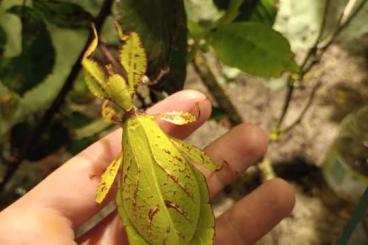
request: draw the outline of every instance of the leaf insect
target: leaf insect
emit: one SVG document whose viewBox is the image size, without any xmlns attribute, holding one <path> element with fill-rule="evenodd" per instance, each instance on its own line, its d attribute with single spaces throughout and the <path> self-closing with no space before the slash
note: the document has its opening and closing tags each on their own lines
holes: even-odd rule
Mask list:
<svg viewBox="0 0 368 245">
<path fill-rule="evenodd" d="M 196 164 L 211 171 L 219 169 L 202 150 L 193 145 L 171 137 L 162 131 L 156 122 L 156 118 L 178 125 L 183 125 L 196 121 L 197 117 L 187 112 L 170 112 L 151 115 L 139 111 L 133 104 L 133 99 L 137 86 L 141 85 L 146 71 L 147 63 L 146 54 L 141 42 L 140 36 L 135 32 L 125 33 L 117 26 L 118 35 L 122 44 L 119 54 L 119 61 L 126 72 L 125 79 L 121 74 L 115 73 L 110 65 L 104 67 L 91 58 L 98 45 L 98 35 L 93 26 L 94 38 L 85 53 L 82 62 L 85 74 L 85 80 L 91 92 L 104 101 L 102 105 L 102 115 L 104 119 L 117 123 L 123 128 L 122 147 L 124 154 L 120 153 L 110 164 L 102 175 L 97 189 L 96 202 L 102 203 L 118 175 L 118 189 L 116 197 L 116 204 L 119 215 L 125 226 L 130 244 L 138 245 L 153 244 L 169 244 L 180 245 L 185 244 L 202 245 L 213 244 L 214 232 L 214 216 L 209 200 L 208 188 L 204 177 L 192 164 Z"/>
</svg>

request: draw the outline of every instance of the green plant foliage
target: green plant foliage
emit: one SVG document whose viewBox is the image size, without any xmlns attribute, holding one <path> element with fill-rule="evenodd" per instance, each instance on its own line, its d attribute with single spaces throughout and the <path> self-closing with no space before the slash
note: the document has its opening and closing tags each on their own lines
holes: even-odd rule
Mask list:
<svg viewBox="0 0 368 245">
<path fill-rule="evenodd" d="M 55 60 L 55 52 L 50 35 L 42 18 L 36 10 L 26 6 L 14 6 L 8 10 L 8 12 L 16 15 L 22 19 L 22 52 L 19 56 L 11 58 L 5 58 L 0 61 L 0 76 L 3 83 L 12 90 L 20 94 L 23 94 L 44 80 L 44 79 L 52 70 Z"/>
<path fill-rule="evenodd" d="M 58 0 L 48 1 L 50 0 L 33 0 L 33 7 L 41 13 L 49 22 L 54 24 L 59 27 L 72 29 L 75 28 L 87 28 L 90 24 L 93 18 L 94 17 L 81 6 L 76 4 L 62 1 Z"/>
<path fill-rule="evenodd" d="M 7 40 L 5 31 L 0 27 L 0 58 L 2 58 L 2 57 L 6 43 Z"/>
<path fill-rule="evenodd" d="M 276 6 L 279 1 L 277 0 L 244 0 L 241 6 L 240 6 L 238 15 L 235 19 L 234 22 L 245 21 L 259 22 L 272 26 L 276 18 L 277 10 Z M 228 9 L 231 0 L 214 0 L 217 7 L 224 10 Z"/>
<path fill-rule="evenodd" d="M 210 41 L 220 59 L 226 64 L 240 69 L 249 74 L 261 76 L 265 78 L 280 76 L 282 72 L 287 71 L 294 72 L 298 72 L 298 67 L 295 62 L 288 41 L 279 33 L 268 26 L 260 23 L 252 22 L 246 22 L 242 23 L 238 22 L 221 26 L 214 31 L 210 33 Z"/>
<path fill-rule="evenodd" d="M 135 31 L 141 36 L 145 50 L 148 52 L 148 65 L 147 74 L 153 81 L 161 75 L 163 69 L 169 66 L 169 73 L 165 74 L 156 86 L 157 89 L 172 93 L 182 88 L 185 79 L 186 71 L 187 35 L 186 26 L 186 17 L 182 0 L 168 0 L 146 1 L 127 0 L 119 1 L 115 6 L 115 14 L 120 21 L 124 26 L 124 31 Z"/>
<path fill-rule="evenodd" d="M 28 160 L 35 161 L 39 160 L 54 152 L 59 149 L 69 141 L 69 132 L 67 128 L 63 124 L 61 121 L 54 121 L 51 125 L 44 130 L 41 136 L 37 141 L 35 145 L 32 146 L 26 157 Z M 19 149 L 24 143 L 25 137 L 32 133 L 34 129 L 33 124 L 28 122 L 23 122 L 16 125 L 12 128 L 11 135 L 11 144 L 14 149 Z"/>
</svg>

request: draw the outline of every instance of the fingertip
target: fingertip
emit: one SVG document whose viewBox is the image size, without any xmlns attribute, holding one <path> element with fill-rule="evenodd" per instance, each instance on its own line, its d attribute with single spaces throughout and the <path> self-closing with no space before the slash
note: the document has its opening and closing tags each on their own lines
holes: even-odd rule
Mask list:
<svg viewBox="0 0 368 245">
<path fill-rule="evenodd" d="M 268 200 L 272 205 L 275 210 L 275 213 L 279 213 L 280 217 L 284 217 L 290 214 L 292 211 L 295 205 L 295 193 L 294 189 L 289 183 L 284 180 L 280 178 L 276 178 L 266 182 L 264 185 L 268 190 L 269 196 Z"/>
<path fill-rule="evenodd" d="M 180 126 L 174 125 L 170 123 L 159 121 L 160 126 L 169 134 L 174 137 L 179 138 L 184 138 L 188 136 L 192 133 L 206 121 L 209 117 L 212 109 L 210 100 L 205 95 L 200 92 L 193 90 L 184 90 L 173 94 L 158 103 L 146 111 L 151 114 L 174 111 L 183 111 L 190 112 L 194 114 L 199 115 L 198 119 L 194 122 L 186 125 Z"/>
<path fill-rule="evenodd" d="M 268 145 L 268 138 L 266 132 L 262 129 L 256 125 L 251 123 L 244 123 L 237 126 L 232 129 L 232 134 L 237 137 L 241 138 L 237 142 L 243 142 L 246 146 L 246 152 L 245 157 L 249 159 L 247 159 L 247 164 L 256 162 L 266 153 Z M 244 145 L 239 145 L 240 147 L 244 147 Z"/>
</svg>

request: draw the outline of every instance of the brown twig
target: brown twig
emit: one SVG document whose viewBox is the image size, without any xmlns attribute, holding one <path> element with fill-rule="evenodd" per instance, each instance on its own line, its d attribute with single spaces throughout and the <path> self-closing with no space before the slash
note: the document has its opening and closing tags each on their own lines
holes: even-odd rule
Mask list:
<svg viewBox="0 0 368 245">
<path fill-rule="evenodd" d="M 103 43 L 101 41 L 99 47 L 103 55 L 109 62 L 112 65 L 113 71 L 122 76 L 127 80 L 127 73 L 124 68 L 116 59 L 111 53 L 107 46 Z"/>
<path fill-rule="evenodd" d="M 322 84 L 320 80 L 313 88 L 307 102 L 305 106 L 295 121 L 287 127 L 281 131 L 281 133 L 285 133 L 289 131 L 299 124 L 303 119 L 306 113 L 312 104 L 316 94 L 318 90 L 321 86 Z"/>
<path fill-rule="evenodd" d="M 83 56 L 93 37 L 92 31 L 87 41 L 77 60 L 73 65 L 71 70 L 63 85 L 61 89 L 49 108 L 45 112 L 42 117 L 39 123 L 34 130 L 26 139 L 22 147 L 21 148 L 7 165 L 7 168 L 2 181 L 0 184 L 0 190 L 3 190 L 6 185 L 13 176 L 25 158 L 26 158 L 27 154 L 35 144 L 45 128 L 46 128 L 60 108 L 63 103 L 66 96 L 73 87 L 74 82 L 79 73 L 81 69 L 81 63 Z M 94 21 L 96 28 L 99 32 L 106 18 L 111 12 L 111 7 L 114 0 L 105 0 L 103 3 L 99 13 Z"/>
<path fill-rule="evenodd" d="M 211 93 L 215 99 L 221 109 L 225 110 L 227 113 L 232 126 L 238 125 L 238 124 L 242 123 L 242 119 L 239 113 L 226 94 L 223 88 L 219 84 L 216 78 L 208 66 L 204 56 L 202 52 L 198 50 L 195 55 L 194 60 L 193 58 L 192 64 L 195 70 L 205 85 Z"/>
<path fill-rule="evenodd" d="M 324 30 L 326 21 L 327 19 L 327 14 L 328 8 L 330 4 L 330 0 L 326 0 L 323 12 L 323 18 L 322 20 L 320 29 L 316 39 L 314 43 L 307 53 L 300 65 L 300 70 L 299 79 L 302 80 L 304 79 L 304 75 L 313 67 L 311 66 L 307 68 L 309 69 L 306 69 L 306 65 L 307 66 L 310 59 L 315 56 L 319 42 L 320 42 L 323 35 Z M 285 118 L 291 103 L 292 98 L 295 88 L 295 79 L 289 76 L 288 80 L 287 81 L 287 94 L 286 94 L 281 114 L 278 121 L 276 125 L 276 131 L 280 131 L 280 129 Z"/>
</svg>

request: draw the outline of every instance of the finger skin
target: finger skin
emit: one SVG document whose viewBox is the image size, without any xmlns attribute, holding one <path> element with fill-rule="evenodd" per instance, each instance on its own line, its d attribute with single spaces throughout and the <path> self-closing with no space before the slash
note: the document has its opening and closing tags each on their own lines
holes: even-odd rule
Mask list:
<svg viewBox="0 0 368 245">
<path fill-rule="evenodd" d="M 212 160 L 218 164 L 223 164 L 219 171 L 212 173 L 208 171 L 203 171 L 207 179 L 208 184 L 211 197 L 215 196 L 222 189 L 233 181 L 246 169 L 252 164 L 256 163 L 266 152 L 268 144 L 268 139 L 266 134 L 263 130 L 256 126 L 248 123 L 244 123 L 235 127 L 231 130 L 213 142 L 207 147 L 205 148 L 205 152 L 210 156 Z"/>
<path fill-rule="evenodd" d="M 211 196 L 215 195 L 225 186 L 234 181 L 236 177 L 248 167 L 259 159 L 266 152 L 267 146 L 267 138 L 265 133 L 255 125 L 244 123 L 232 129 L 206 147 L 205 151 L 213 161 L 220 164 L 224 162 L 228 163 L 222 167 L 219 172 L 211 173 L 207 171 L 204 173 L 207 177 L 207 182 Z M 117 232 L 107 221 L 99 224 L 78 241 L 84 244 L 88 244 L 91 237 L 101 236 L 101 238 L 106 237 L 104 233 L 110 233 L 109 229 L 113 229 Z M 116 244 L 112 239 L 109 244 Z M 123 233 L 122 229 L 119 233 Z"/>
<path fill-rule="evenodd" d="M 266 182 L 251 193 L 238 202 L 216 220 L 216 234 L 215 245 L 230 244 L 248 245 L 255 242 L 268 232 L 279 222 L 292 211 L 295 203 L 295 198 L 294 191 L 291 186 L 281 179 L 274 179 Z"/>
<path fill-rule="evenodd" d="M 29 209 L 39 209 L 52 210 L 67 218 L 73 228 L 78 226 L 87 220 L 102 207 L 95 202 L 96 189 L 100 176 L 107 166 L 119 152 L 121 148 L 121 130 L 117 130 L 89 147 L 55 171 L 23 197 L 2 212 L 2 216 L 7 214 L 9 208 L 26 207 Z M 201 111 L 200 118 L 195 122 L 185 126 L 180 126 L 170 125 L 159 122 L 165 131 L 178 137 L 185 137 L 192 132 L 207 120 L 211 112 L 211 107 L 210 103 L 203 94 L 190 90 L 178 92 L 152 107 L 148 113 L 156 113 L 175 110 L 178 111 L 192 111 L 198 102 Z"/>
</svg>

